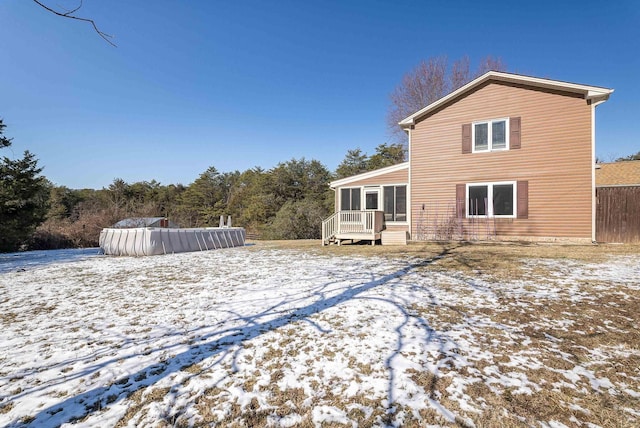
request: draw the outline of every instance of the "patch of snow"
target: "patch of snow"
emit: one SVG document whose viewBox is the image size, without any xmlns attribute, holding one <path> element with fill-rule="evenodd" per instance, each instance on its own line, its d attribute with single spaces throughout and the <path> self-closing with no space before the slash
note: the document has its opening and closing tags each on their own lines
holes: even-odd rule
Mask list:
<svg viewBox="0 0 640 428">
<path fill-rule="evenodd" d="M 553 421 L 549 421 L 548 426 L 551 428 L 568 428 L 568 426 L 558 421 L 552 420 Z M 543 424 L 546 425 L 548 424 Z"/>
<path fill-rule="evenodd" d="M 63 263 L 83 260 L 101 256 L 101 252 L 100 248 L 85 248 L 81 249 L 68 249 L 52 251 L 48 251 L 42 250 L 11 253 L 0 253 L 0 274 L 8 272 L 21 272 L 57 263 Z"/>
<path fill-rule="evenodd" d="M 329 423 L 336 423 L 346 425 L 349 421 L 345 412 L 332 406 L 319 406 L 315 407 L 312 413 L 314 423 L 320 424 Z"/>
<path fill-rule="evenodd" d="M 564 336 L 550 331 L 572 329 L 572 313 L 559 320 L 535 319 L 528 325 L 534 333 L 529 336 L 518 322 L 501 322 L 491 315 L 514 311 L 526 314 L 556 300 L 592 303 L 598 299 L 592 284 L 586 290 L 579 281 L 611 281 L 633 290 L 639 285 L 638 258 L 620 258 L 603 265 L 552 261 L 529 261 L 531 270 L 544 266 L 551 276 L 502 283 L 420 268 L 419 260 L 348 256 L 321 256 L 286 250 L 234 248 L 225 250 L 143 258 L 98 256 L 88 253 L 33 254 L 33 262 L 10 260 L 0 275 L 0 425 L 65 426 L 114 426 L 133 408 L 127 426 L 156 425 L 160 420 L 197 424 L 205 410 L 221 420 L 232 414 L 234 404 L 246 411 L 256 403 L 262 411 L 273 411 L 272 401 L 278 397 L 290 414 L 268 414 L 267 421 L 276 426 L 294 426 L 305 421 L 301 413 L 308 412 L 314 423 L 355 424 L 347 410 L 359 410 L 369 419 L 375 410 L 371 403 L 382 403 L 395 424 L 418 417 L 422 409 L 434 411 L 446 421 L 471 420 L 459 413 L 480 414 L 487 406 L 485 398 L 469 392 L 481 384 L 496 394 L 535 394 L 543 387 L 527 377 L 527 371 L 546 369 L 565 378 L 551 385 L 580 391 L 587 383 L 591 390 L 621 391 L 637 399 L 633 385 L 619 385 L 614 378 L 599 377 L 587 362 L 567 370 L 546 367 L 543 351 L 572 362 L 570 354 L 559 349 Z M 615 346 L 584 350 L 594 364 L 639 353 L 636 349 Z M 552 419 L 546 426 L 564 426 Z M 448 408 L 443 396 L 456 405 Z M 504 307 L 505 296 L 514 303 Z"/>
</svg>

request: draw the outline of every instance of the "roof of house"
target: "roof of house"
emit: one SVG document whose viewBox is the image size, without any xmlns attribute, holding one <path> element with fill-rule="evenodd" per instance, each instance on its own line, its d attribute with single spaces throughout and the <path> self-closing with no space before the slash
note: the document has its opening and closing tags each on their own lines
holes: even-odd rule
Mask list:
<svg viewBox="0 0 640 428">
<path fill-rule="evenodd" d="M 334 188 L 340 186 L 353 182 L 375 177 L 385 174 L 397 171 L 404 169 L 408 169 L 409 165 L 409 162 L 404 162 L 402 163 L 366 172 L 356 175 L 347 177 L 337 180 L 333 181 L 329 183 L 330 188 Z"/>
<path fill-rule="evenodd" d="M 596 165 L 596 186 L 616 186 L 631 185 L 640 186 L 640 160 L 635 160 L 631 161 L 624 161 L 609 163 L 605 163 Z"/>
<path fill-rule="evenodd" d="M 460 96 L 489 81 L 493 81 L 525 85 L 540 88 L 556 90 L 578 94 L 587 100 L 597 103 L 606 101 L 614 90 L 606 88 L 579 84 L 509 73 L 494 71 L 489 71 L 449 94 L 441 98 L 422 109 L 399 122 L 399 125 L 404 128 L 408 128 L 415 124 L 418 119 L 450 101 Z"/>
</svg>

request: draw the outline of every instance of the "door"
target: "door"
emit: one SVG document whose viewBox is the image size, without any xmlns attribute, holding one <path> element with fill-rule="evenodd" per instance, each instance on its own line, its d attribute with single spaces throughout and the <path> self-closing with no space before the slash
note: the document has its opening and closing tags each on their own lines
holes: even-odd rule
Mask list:
<svg viewBox="0 0 640 428">
<path fill-rule="evenodd" d="M 379 210 L 380 191 L 377 187 L 376 189 L 365 189 L 365 210 Z"/>
</svg>

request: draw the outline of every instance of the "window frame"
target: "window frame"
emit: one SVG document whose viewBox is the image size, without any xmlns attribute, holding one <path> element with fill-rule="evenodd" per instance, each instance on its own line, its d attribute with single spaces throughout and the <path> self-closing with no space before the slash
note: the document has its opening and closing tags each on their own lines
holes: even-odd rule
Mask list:
<svg viewBox="0 0 640 428">
<path fill-rule="evenodd" d="M 364 211 L 379 211 L 381 203 L 381 190 L 379 186 L 373 187 L 367 187 L 365 186 L 363 190 L 364 198 L 364 204 L 361 203 L 361 206 L 364 206 Z M 374 193 L 376 196 L 376 208 L 367 208 L 367 195 L 373 195 Z"/>
<path fill-rule="evenodd" d="M 361 209 L 362 207 L 362 203 L 363 187 L 359 186 L 352 187 L 344 187 L 340 188 L 340 194 L 339 207 L 340 207 L 339 211 L 362 211 L 362 209 L 354 210 L 352 206 L 353 196 L 352 192 L 355 190 L 359 190 L 359 195 L 358 200 Z M 349 204 L 350 210 L 342 210 L 343 203 L 343 199 L 342 194 L 343 190 L 349 190 Z"/>
<path fill-rule="evenodd" d="M 513 219 L 517 218 L 517 181 L 497 181 L 495 182 L 466 183 L 465 200 L 465 214 L 466 218 L 511 218 Z M 493 187 L 500 185 L 512 185 L 512 199 L 513 197 L 512 211 L 512 215 L 494 215 L 493 196 Z M 471 215 L 469 212 L 469 193 L 470 187 L 478 187 L 481 186 L 487 186 L 487 199 L 493 202 L 487 206 L 487 215 Z"/>
<path fill-rule="evenodd" d="M 382 210 L 385 217 L 385 222 L 395 224 L 408 224 L 409 213 L 408 212 L 408 184 L 403 183 L 399 184 L 387 184 L 381 185 L 382 193 Z M 397 187 L 405 187 L 405 220 L 395 220 L 397 216 Z M 392 217 L 394 220 L 390 220 L 386 220 L 385 203 L 385 199 L 387 195 L 386 188 L 393 187 L 393 213 Z"/>
<path fill-rule="evenodd" d="M 471 122 L 471 145 L 472 153 L 482 153 L 502 151 L 508 151 L 510 148 L 510 118 L 495 118 L 497 119 L 493 119 Z M 493 148 L 493 143 L 492 139 L 493 135 L 493 124 L 497 122 L 505 122 L 505 148 Z M 477 150 L 475 138 L 476 134 L 476 125 L 481 125 L 486 123 L 487 127 L 487 149 L 483 150 Z"/>
</svg>

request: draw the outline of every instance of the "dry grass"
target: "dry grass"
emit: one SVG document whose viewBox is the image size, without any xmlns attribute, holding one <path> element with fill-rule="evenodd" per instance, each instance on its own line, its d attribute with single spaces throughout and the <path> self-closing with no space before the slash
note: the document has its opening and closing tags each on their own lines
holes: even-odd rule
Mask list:
<svg viewBox="0 0 640 428">
<path fill-rule="evenodd" d="M 0 405 L 0 414 L 8 413 L 13 407 L 13 403 L 12 402 L 8 402 L 10 403 Z"/>
<path fill-rule="evenodd" d="M 143 408 L 143 407 L 151 403 L 163 401 L 170 388 L 167 387 L 163 388 L 154 388 L 138 390 L 129 397 L 132 403 L 125 414 L 115 426 L 117 428 L 126 426 L 130 420 L 137 416 L 141 416 L 138 414 Z"/>
<path fill-rule="evenodd" d="M 610 381 L 615 385 L 627 385 L 630 390 L 640 391 L 640 334 L 639 325 L 640 291 L 637 287 L 620 289 L 604 281 L 586 279 L 577 281 L 581 291 L 587 295 L 597 296 L 597 303 L 590 300 L 572 302 L 569 291 L 562 291 L 558 299 L 541 303 L 516 295 L 499 295 L 501 309 L 415 302 L 406 308 L 411 315 L 425 320 L 436 330 L 445 331 L 469 317 L 484 316 L 493 323 L 512 327 L 511 333 L 495 328 L 485 328 L 480 339 L 485 349 L 493 354 L 493 361 L 474 361 L 471 370 L 481 375 L 464 389 L 470 401 L 485 409 L 478 414 L 461 408 L 448 389 L 453 379 L 469 375 L 468 367 L 456 368 L 445 365 L 437 375 L 428 370 L 408 369 L 409 377 L 427 396 L 458 415 L 455 422 L 449 422 L 437 411 L 431 408 L 421 409 L 417 414 L 406 408 L 402 420 L 402 426 L 420 426 L 429 425 L 492 427 L 496 426 L 515 427 L 538 425 L 542 421 L 556 421 L 569 426 L 592 425 L 606 427 L 638 426 L 640 419 L 632 413 L 640 411 L 640 398 L 619 388 L 594 388 L 589 378 L 582 376 L 572 388 L 564 374 L 579 366 L 588 367 L 598 378 Z M 640 254 L 640 245 L 581 245 L 502 243 L 453 243 L 439 244 L 423 243 L 388 247 L 364 245 L 350 245 L 322 247 L 318 241 L 268 241 L 257 243 L 254 249 L 266 248 L 301 251 L 320 256 L 335 255 L 410 259 L 416 261 L 432 261 L 423 268 L 491 281 L 515 281 L 533 278 L 544 279 L 549 273 L 544 265 L 530 265 L 531 260 L 542 260 L 590 263 L 604 263 L 611 257 Z M 369 415 L 351 406 L 355 400 L 342 398 L 335 400 L 325 398 L 330 385 L 321 381 L 314 384 L 322 401 L 346 411 L 350 419 L 360 426 L 396 421 L 401 408 L 390 413 L 380 401 L 370 400 L 368 405 L 376 410 Z M 519 376 L 540 387 L 528 394 L 513 388 L 488 383 L 483 373 L 490 365 L 505 375 Z M 372 375 L 370 366 L 351 358 L 350 367 L 364 375 Z M 612 349 L 606 361 L 599 362 L 592 352 Z M 530 367 L 519 363 L 515 356 L 532 354 Z M 336 356 L 333 350 L 323 350 L 329 358 Z M 305 418 L 310 417 L 308 412 L 298 409 Z M 446 361 L 447 355 L 441 354 L 438 361 Z"/>
<path fill-rule="evenodd" d="M 550 281 L 550 268 L 533 260 L 564 261 L 568 263 L 605 263 L 610 257 L 640 254 L 640 245 L 577 245 L 478 243 L 413 244 L 406 246 L 353 245 L 322 247 L 319 241 L 259 241 L 247 251 L 278 250 L 297 251 L 316 256 L 357 256 L 409 260 L 419 274 L 438 274 L 430 284 L 436 292 L 454 299 L 402 301 L 403 317 L 426 324 L 438 340 L 471 344 L 467 347 L 443 347 L 432 353 L 391 349 L 409 363 L 404 370 L 392 373 L 422 401 L 414 407 L 388 400 L 390 395 L 367 389 L 345 392 L 354 384 L 368 385 L 391 376 L 386 355 L 342 349 L 341 343 L 379 341 L 375 317 L 362 306 L 355 323 L 338 312 L 324 313 L 271 330 L 251 341 L 238 342 L 233 367 L 224 368 L 225 376 L 215 387 L 201 388 L 182 400 L 197 417 L 189 420 L 178 406 L 171 408 L 168 387 L 151 386 L 137 390 L 127 397 L 128 409 L 116 426 L 145 424 L 151 407 L 162 404 L 172 409 L 163 420 L 154 420 L 154 426 L 199 426 L 262 427 L 283 425 L 301 427 L 385 426 L 520 427 L 547 425 L 554 421 L 569 426 L 631 427 L 640 425 L 640 286 L 612 283 L 596 278 L 577 279 L 570 290 L 561 287 L 554 298 L 535 297 L 535 284 Z M 509 287 L 491 289 L 495 300 L 474 305 L 465 303 L 474 296 L 474 288 L 461 286 L 479 278 L 487 283 L 515 284 L 532 293 L 510 293 Z M 216 368 L 202 362 L 182 364 L 180 372 L 190 385 L 210 375 Z M 317 425 L 315 412 L 324 407 L 330 407 L 350 421 L 349 425 L 325 420 Z M 606 380 L 613 386 L 595 386 L 589 377 L 579 372 L 573 382 L 566 377 L 576 367 L 588 368 L 599 381 Z M 134 380 L 138 382 L 166 371 L 164 363 L 139 375 Z M 95 412 L 123 397 L 112 395 L 96 405 Z M 0 325 L 12 322 L 16 314 L 0 315 Z M 12 403 L 0 404 L 0 414 L 11 411 Z M 342 373 L 331 371 L 328 365 L 345 367 Z M 54 307 L 44 306 L 43 313 L 53 312 Z M 579 290 L 581 298 L 576 300 L 572 290 Z M 143 324 L 136 332 L 152 330 Z M 321 335 L 310 323 L 323 328 Z M 295 387 L 287 383 L 287 379 L 295 379 Z M 482 352 L 468 350 L 473 346 Z"/>
<path fill-rule="evenodd" d="M 405 246 L 375 246 L 358 244 L 337 246 L 338 245 L 322 246 L 320 240 L 300 240 L 284 241 L 255 241 L 247 248 L 252 251 L 268 248 L 304 251 L 314 255 L 349 256 L 374 256 L 386 258 L 413 258 L 417 261 L 437 261 L 429 265 L 429 269 L 453 270 L 467 274 L 489 275 L 495 279 L 518 279 L 536 272 L 522 270 L 523 262 L 533 259 L 571 260 L 590 263 L 602 263 L 612 256 L 640 254 L 640 244 L 601 244 L 597 245 L 554 243 L 506 242 L 447 242 L 443 243 L 413 242 Z"/>
</svg>

